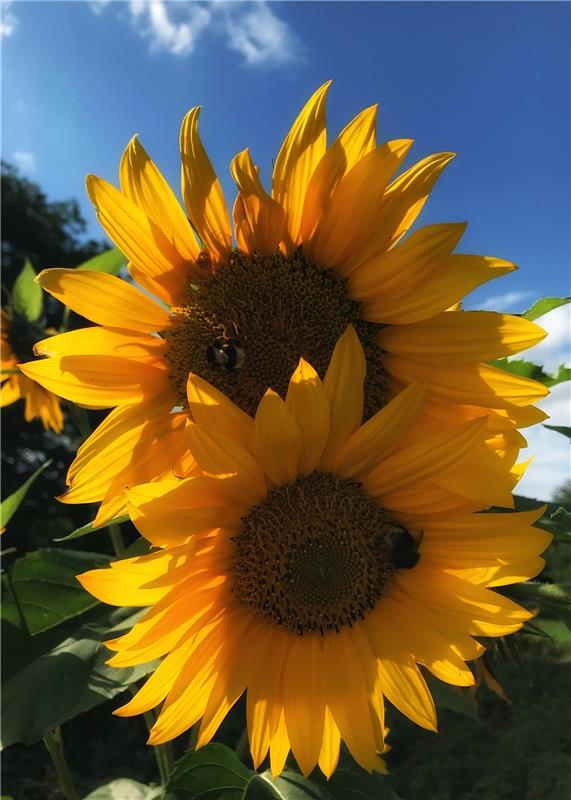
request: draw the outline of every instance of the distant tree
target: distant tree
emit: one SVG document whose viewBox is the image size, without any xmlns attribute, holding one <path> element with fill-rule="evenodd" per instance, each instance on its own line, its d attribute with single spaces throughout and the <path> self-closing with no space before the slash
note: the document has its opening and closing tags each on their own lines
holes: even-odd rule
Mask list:
<svg viewBox="0 0 571 800">
<path fill-rule="evenodd" d="M 567 481 L 558 487 L 555 491 L 553 495 L 553 502 L 558 503 L 564 506 L 571 507 L 571 479 L 568 479 Z"/>
<path fill-rule="evenodd" d="M 27 257 L 38 271 L 45 267 L 71 267 L 76 266 L 105 249 L 106 245 L 102 242 L 82 239 L 87 223 L 81 214 L 78 201 L 74 199 L 63 201 L 50 201 L 39 185 L 23 177 L 14 165 L 1 161 L 1 210 L 2 222 L 1 253 L 2 283 L 10 289 Z"/>
<path fill-rule="evenodd" d="M 53 464 L 35 484 L 18 516 L 5 535 L 10 547 L 13 542 L 20 550 L 36 547 L 82 523 L 89 515 L 89 508 L 59 505 L 53 497 L 65 491 L 65 472 L 81 439 L 78 429 L 69 410 L 65 410 L 65 428 L 62 435 L 45 432 L 38 420 L 28 424 L 24 421 L 23 402 L 19 402 L 2 409 L 2 497 L 6 496 L 15 490 L 35 468 L 47 458 L 53 459 Z M 85 240 L 86 223 L 81 214 L 77 200 L 51 202 L 39 185 L 21 176 L 15 167 L 2 161 L 1 213 L 2 217 L 1 250 L 2 286 L 10 290 L 26 259 L 30 260 L 37 272 L 46 267 L 76 267 L 108 247 L 103 241 Z M 45 294 L 44 309 L 48 325 L 58 328 L 61 323 L 63 306 Z M 86 321 L 72 317 L 71 324 L 84 325 Z M 2 305 L 10 300 L 2 291 Z M 89 412 L 95 423 L 98 413 Z"/>
</svg>

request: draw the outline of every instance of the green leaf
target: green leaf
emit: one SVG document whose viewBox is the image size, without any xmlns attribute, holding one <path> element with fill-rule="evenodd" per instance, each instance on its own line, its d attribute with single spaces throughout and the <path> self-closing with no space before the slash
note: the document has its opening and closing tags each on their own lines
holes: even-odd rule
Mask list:
<svg viewBox="0 0 571 800">
<path fill-rule="evenodd" d="M 539 608 L 542 614 L 558 618 L 571 630 L 571 605 L 570 586 L 552 583 L 542 583 L 538 581 L 526 581 L 528 582 L 503 587 L 503 593 L 525 606 L 532 609 Z"/>
<path fill-rule="evenodd" d="M 83 537 L 84 536 L 97 531 L 103 530 L 113 524 L 120 524 L 129 521 L 129 515 L 125 514 L 117 517 L 102 525 L 98 526 L 94 526 L 94 521 L 86 524 L 76 529 L 72 532 L 64 537 L 54 539 L 55 542 L 63 542 Z"/>
<path fill-rule="evenodd" d="M 29 745 L 35 744 L 49 731 L 89 709 L 112 698 L 146 675 L 157 666 L 157 661 L 133 667 L 115 668 L 104 663 L 110 656 L 109 651 L 101 644 L 102 640 L 121 635 L 131 628 L 144 612 L 140 609 L 106 609 L 93 621 L 79 627 L 70 636 L 44 652 L 37 649 L 34 656 L 5 683 L 2 693 L 2 748 L 17 742 Z M 41 637 L 32 637 L 29 641 L 32 648 Z"/>
<path fill-rule="evenodd" d="M 113 248 L 92 258 L 80 265 L 77 269 L 91 271 L 103 272 L 114 275 L 118 274 L 121 268 L 127 264 L 127 259 L 117 248 Z"/>
<path fill-rule="evenodd" d="M 549 387 L 571 380 L 571 368 L 567 367 L 563 364 L 561 364 L 558 369 L 557 373 L 551 377 L 545 384 Z"/>
<path fill-rule="evenodd" d="M 571 379 L 571 369 L 562 365 L 559 367 L 558 372 L 554 375 L 547 374 L 542 367 L 531 362 L 517 359 L 508 361 L 507 357 L 490 361 L 490 365 L 507 372 L 523 377 L 538 381 L 549 388 Z"/>
<path fill-rule="evenodd" d="M 324 783 L 329 794 L 334 800 L 399 800 L 398 796 L 384 777 L 377 773 L 370 774 L 360 769 L 347 769 L 342 767 L 337 769 L 329 780 L 325 784 L 325 778 L 320 775 L 318 780 Z"/>
<path fill-rule="evenodd" d="M 214 743 L 206 746 L 197 751 L 189 751 L 177 762 L 170 776 L 166 789 L 175 796 L 191 800 L 209 796 L 212 800 L 243 800 L 246 787 L 254 773 L 245 766 L 234 751 L 221 744 Z"/>
<path fill-rule="evenodd" d="M 76 579 L 76 575 L 87 570 L 109 562 L 109 557 L 98 553 L 89 553 L 52 548 L 33 551 L 15 562 L 3 576 L 3 586 L 7 596 L 2 605 L 1 615 L 3 619 L 32 635 L 42 632 L 79 615 L 98 604 L 97 600 L 83 589 Z"/>
<path fill-rule="evenodd" d="M 546 297 L 540 299 L 533 304 L 531 308 L 524 312 L 522 316 L 528 320 L 532 321 L 557 308 L 571 302 L 571 297 L 565 297 L 561 298 L 555 297 Z"/>
<path fill-rule="evenodd" d="M 14 311 L 24 317 L 33 322 L 39 319 L 42 313 L 43 307 L 43 295 L 41 287 L 35 281 L 36 273 L 30 261 L 27 259 L 14 284 L 12 291 L 11 303 Z"/>
<path fill-rule="evenodd" d="M 85 797 L 84 800 L 159 800 L 163 795 L 163 790 L 161 786 L 151 787 L 130 779 L 120 778 L 98 788 Z"/>
<path fill-rule="evenodd" d="M 548 429 L 557 432 L 571 439 L 571 427 L 565 426 L 544 425 L 542 426 Z"/>
<path fill-rule="evenodd" d="M 40 466 L 16 491 L 3 500 L 0 504 L 0 527 L 4 529 L 24 499 L 27 493 L 34 482 L 44 470 L 51 466 L 52 460 L 50 459 Z"/>
</svg>

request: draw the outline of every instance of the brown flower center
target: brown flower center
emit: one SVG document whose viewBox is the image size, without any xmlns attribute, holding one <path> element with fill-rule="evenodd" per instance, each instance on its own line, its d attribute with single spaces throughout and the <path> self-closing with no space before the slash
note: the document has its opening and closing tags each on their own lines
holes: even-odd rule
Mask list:
<svg viewBox="0 0 571 800">
<path fill-rule="evenodd" d="M 315 472 L 297 480 L 292 484 L 276 487 L 243 518 L 239 534 L 235 537 L 231 568 L 232 592 L 239 603 L 267 621 L 301 635 L 319 631 L 321 635 L 351 625 L 376 606 L 388 588 L 395 570 L 412 567 L 417 563 L 416 542 L 409 532 L 385 512 L 372 497 L 366 495 L 360 483 L 326 473 Z"/>
<path fill-rule="evenodd" d="M 181 306 L 173 310 L 174 324 L 165 334 L 168 342 L 167 353 L 171 379 L 177 389 L 181 404 L 186 405 L 186 384 L 189 372 L 197 373 L 218 388 L 245 411 L 253 415 L 268 386 L 283 395 L 300 357 L 304 357 L 323 378 L 336 343 L 350 323 L 354 326 L 364 349 L 367 362 L 367 375 L 365 387 L 365 416 L 369 417 L 385 404 L 388 380 L 382 366 L 382 351 L 377 342 L 378 325 L 363 320 L 361 304 L 349 297 L 346 282 L 308 260 L 300 249 L 288 258 L 277 252 L 270 256 L 249 256 L 236 252 L 229 263 L 200 282 L 189 286 Z"/>
</svg>

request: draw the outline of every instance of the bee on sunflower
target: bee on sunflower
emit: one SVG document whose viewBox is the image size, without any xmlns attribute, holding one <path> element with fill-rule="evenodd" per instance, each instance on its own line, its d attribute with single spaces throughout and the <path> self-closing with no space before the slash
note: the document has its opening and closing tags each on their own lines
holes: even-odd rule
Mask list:
<svg viewBox="0 0 571 800">
<path fill-rule="evenodd" d="M 363 423 L 366 400 L 366 352 L 354 327 L 349 327 L 335 347 L 323 378 L 303 357 L 290 379 L 284 398 L 270 389 L 261 397 L 254 418 L 197 374 L 188 376 L 187 400 L 191 415 L 184 434 L 199 471 L 188 479 L 151 482 L 128 491 L 131 520 L 156 550 L 78 576 L 85 589 L 107 604 L 150 607 L 128 633 L 105 644 L 115 652 L 109 663 L 120 668 L 165 656 L 157 669 L 131 701 L 115 712 L 122 717 L 138 714 L 163 704 L 148 742 L 167 742 L 201 720 L 197 746 L 206 744 L 245 691 L 250 752 L 256 769 L 268 755 L 274 776 L 281 773 L 290 749 L 305 776 L 318 766 L 327 777 L 337 768 L 341 740 L 364 770 L 378 770 L 384 746 L 384 698 L 421 727 L 436 731 L 436 710 L 422 670 L 456 686 L 472 686 L 475 678 L 466 663 L 485 651 L 478 638 L 504 636 L 518 630 L 531 614 L 494 589 L 534 577 L 544 566 L 540 555 L 552 536 L 531 526 L 542 512 L 487 513 L 471 496 L 472 463 L 484 445 L 479 434 L 487 419 L 469 421 L 403 447 L 400 441 L 424 412 L 428 386 L 415 381 Z M 460 478 L 455 492 L 442 489 L 439 478 L 452 472 Z"/>
<path fill-rule="evenodd" d="M 476 419 L 486 420 L 482 430 L 488 449 L 478 457 L 484 470 L 514 484 L 522 472 L 514 464 L 524 439 L 518 430 L 546 418 L 533 404 L 547 393 L 540 383 L 493 368 L 486 361 L 515 353 L 539 342 L 545 334 L 537 325 L 515 316 L 486 312 L 465 312 L 454 308 L 469 291 L 516 268 L 500 258 L 454 253 L 466 226 L 462 223 L 432 225 L 410 232 L 437 179 L 454 155 L 446 152 L 428 156 L 395 177 L 413 143 L 408 138 L 376 143 L 376 105 L 361 111 L 328 147 L 325 112 L 327 82 L 306 103 L 280 148 L 274 165 L 271 194 L 265 191 L 248 149 L 235 156 L 230 169 L 239 190 L 233 208 L 233 228 L 219 181 L 198 135 L 198 107 L 184 117 L 180 138 L 184 209 L 136 137 L 128 144 L 120 163 L 120 190 L 91 174 L 86 185 L 102 226 L 130 262 L 131 277 L 144 291 L 114 276 L 54 268 L 41 273 L 38 280 L 45 290 L 97 325 L 37 343 L 35 351 L 48 358 L 23 366 L 24 373 L 62 397 L 94 408 L 114 408 L 80 450 L 70 469 L 64 503 L 102 502 L 95 523 L 102 524 L 125 509 L 125 487 L 194 467 L 185 456 L 186 383 L 190 371 L 208 381 L 248 414 L 254 413 L 268 385 L 282 394 L 301 355 L 324 377 L 335 343 L 349 324 L 355 328 L 367 360 L 364 401 L 365 417 L 370 418 L 402 390 L 421 379 L 428 387 L 427 401 L 412 438 Z"/>
</svg>

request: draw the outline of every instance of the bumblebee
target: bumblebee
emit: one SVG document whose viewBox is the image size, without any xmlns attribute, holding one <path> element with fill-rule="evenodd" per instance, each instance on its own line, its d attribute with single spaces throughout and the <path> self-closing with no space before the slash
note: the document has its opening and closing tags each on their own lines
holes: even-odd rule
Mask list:
<svg viewBox="0 0 571 800">
<path fill-rule="evenodd" d="M 418 549 L 422 540 L 423 532 L 421 531 L 418 541 L 402 524 L 394 523 L 393 527 L 388 534 L 392 544 L 392 556 L 393 566 L 397 569 L 412 569 L 418 563 L 420 556 Z"/>
<path fill-rule="evenodd" d="M 212 345 L 207 348 L 206 355 L 207 361 L 214 366 L 221 366 L 225 367 L 227 371 L 233 371 L 241 368 L 245 362 L 245 352 L 239 340 L 235 338 L 217 338 Z"/>
</svg>

